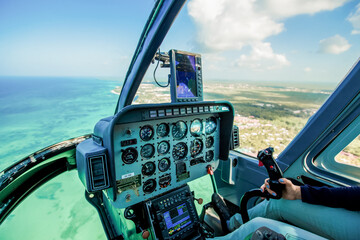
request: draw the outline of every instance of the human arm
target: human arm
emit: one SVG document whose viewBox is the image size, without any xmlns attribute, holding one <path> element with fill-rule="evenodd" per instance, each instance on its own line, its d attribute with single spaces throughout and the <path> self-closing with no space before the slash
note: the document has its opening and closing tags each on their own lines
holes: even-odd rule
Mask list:
<svg viewBox="0 0 360 240">
<path fill-rule="evenodd" d="M 337 187 L 333 188 L 327 187 L 315 187 L 306 185 L 301 187 L 302 201 L 307 203 L 337 208 L 343 208 L 354 211 L 360 211 L 360 186 L 346 187 Z"/>
<path fill-rule="evenodd" d="M 294 200 L 301 199 L 303 202 L 316 205 L 320 205 L 337 208 L 343 208 L 354 211 L 360 211 L 360 186 L 346 187 L 337 187 L 333 188 L 324 186 L 325 187 L 316 187 L 308 185 L 300 186 L 296 186 L 289 180 L 285 178 L 278 179 L 280 183 L 286 185 L 282 193 L 282 198 L 290 200 Z M 259 188 L 263 191 L 266 191 L 275 196 L 276 193 L 269 188 L 268 179 L 266 179 L 264 184 Z"/>
</svg>

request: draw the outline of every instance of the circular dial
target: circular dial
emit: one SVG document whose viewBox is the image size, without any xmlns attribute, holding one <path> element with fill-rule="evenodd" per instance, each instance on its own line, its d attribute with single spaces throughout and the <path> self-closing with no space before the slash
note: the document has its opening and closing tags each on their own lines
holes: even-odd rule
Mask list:
<svg viewBox="0 0 360 240">
<path fill-rule="evenodd" d="M 184 138 L 187 132 L 187 126 L 185 122 L 183 121 L 177 121 L 172 128 L 172 134 L 175 140 L 178 140 Z"/>
<path fill-rule="evenodd" d="M 164 175 L 159 177 L 159 186 L 162 188 L 166 188 L 169 184 L 170 186 L 171 180 L 171 176 L 170 174 L 166 174 Z"/>
<path fill-rule="evenodd" d="M 214 157 L 214 153 L 211 149 L 210 151 L 206 152 L 205 160 L 208 162 L 212 161 Z"/>
<path fill-rule="evenodd" d="M 190 147 L 190 153 L 192 157 L 196 156 L 196 155 L 200 154 L 203 148 L 203 144 L 202 140 L 198 139 L 196 139 L 192 141 Z"/>
<path fill-rule="evenodd" d="M 145 141 L 149 141 L 153 136 L 154 135 L 154 131 L 152 127 L 150 125 L 147 125 L 143 126 L 140 130 L 140 138 Z"/>
<path fill-rule="evenodd" d="M 209 134 L 213 133 L 216 129 L 217 124 L 216 123 L 216 119 L 213 117 L 209 117 L 211 118 L 206 119 L 205 129 L 205 133 L 208 134 Z"/>
<path fill-rule="evenodd" d="M 136 161 L 138 156 L 138 153 L 136 149 L 132 147 L 128 148 L 124 150 L 122 150 L 122 161 L 126 164 L 130 164 Z"/>
<path fill-rule="evenodd" d="M 182 142 L 175 144 L 172 152 L 172 155 L 175 160 L 179 160 L 185 158 L 187 154 L 188 148 L 187 150 L 187 145 L 184 143 Z"/>
<path fill-rule="evenodd" d="M 167 171 L 170 167 L 170 160 L 168 158 L 164 158 L 160 160 L 158 164 L 159 171 L 163 172 Z"/>
<path fill-rule="evenodd" d="M 162 124 L 159 124 L 156 130 L 157 135 L 160 137 L 164 137 L 168 135 L 170 130 L 169 129 L 169 125 L 165 123 L 160 123 Z"/>
<path fill-rule="evenodd" d="M 194 136 L 200 136 L 203 130 L 203 128 L 202 121 L 200 119 L 197 119 L 193 120 L 190 126 L 190 133 Z"/>
<path fill-rule="evenodd" d="M 147 144 L 143 146 L 140 151 L 140 155 L 144 158 L 150 159 L 148 158 L 150 158 L 154 155 L 155 151 L 155 149 L 153 145 L 151 144 Z"/>
<path fill-rule="evenodd" d="M 154 174 L 155 170 L 156 170 L 156 166 L 154 162 L 148 162 L 144 164 L 142 168 L 142 174 L 146 176 L 150 176 L 150 175 Z"/>
<path fill-rule="evenodd" d="M 150 179 L 146 181 L 145 181 L 143 185 L 143 192 L 147 194 L 149 194 L 153 192 L 155 190 L 156 186 L 157 185 L 155 180 L 154 179 Z"/>
<path fill-rule="evenodd" d="M 206 138 L 206 140 L 205 144 L 206 148 L 209 148 L 213 146 L 214 142 L 214 138 L 211 136 L 210 136 Z"/>
<path fill-rule="evenodd" d="M 159 154 L 162 155 L 166 154 L 170 149 L 170 145 L 167 141 L 163 141 L 161 142 L 160 142 L 157 148 Z"/>
</svg>

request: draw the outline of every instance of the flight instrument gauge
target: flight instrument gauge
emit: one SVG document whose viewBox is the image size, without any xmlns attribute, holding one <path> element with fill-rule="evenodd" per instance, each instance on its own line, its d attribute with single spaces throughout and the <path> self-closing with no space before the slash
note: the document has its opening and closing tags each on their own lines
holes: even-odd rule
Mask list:
<svg viewBox="0 0 360 240">
<path fill-rule="evenodd" d="M 206 152 L 206 154 L 205 158 L 206 162 L 209 162 L 213 160 L 214 158 L 214 153 L 211 149 L 210 151 Z"/>
<path fill-rule="evenodd" d="M 155 180 L 154 179 L 150 179 L 146 181 L 145 181 L 143 185 L 143 192 L 147 194 L 148 194 L 152 193 L 155 189 L 157 184 Z"/>
<path fill-rule="evenodd" d="M 142 174 L 146 176 L 152 176 L 150 175 L 154 174 L 155 170 L 156 170 L 156 166 L 154 162 L 147 162 L 143 165 L 142 170 Z"/>
<path fill-rule="evenodd" d="M 214 142 L 214 138 L 211 136 L 210 136 L 206 138 L 205 144 L 206 148 L 209 148 L 213 146 Z"/>
<path fill-rule="evenodd" d="M 171 181 L 171 176 L 170 174 L 166 174 L 164 175 L 159 177 L 159 185 L 161 188 L 165 188 L 170 185 Z"/>
<path fill-rule="evenodd" d="M 160 137 L 166 137 L 169 133 L 170 129 L 169 131 L 169 125 L 165 123 L 160 123 L 162 124 L 159 124 L 156 130 L 157 135 Z"/>
<path fill-rule="evenodd" d="M 187 150 L 187 145 L 183 142 L 182 142 L 175 144 L 172 152 L 172 155 L 174 159 L 175 160 L 179 160 L 185 158 L 187 154 L 188 148 Z"/>
<path fill-rule="evenodd" d="M 140 155 L 144 158 L 150 159 L 148 158 L 150 158 L 154 155 L 155 151 L 155 149 L 153 145 L 151 144 L 147 144 L 143 146 L 140 151 Z"/>
<path fill-rule="evenodd" d="M 139 134 L 141 139 L 144 141 L 148 141 L 153 137 L 154 133 L 154 132 L 153 128 L 149 125 L 147 125 L 143 126 L 140 130 L 140 134 Z"/>
<path fill-rule="evenodd" d="M 137 160 L 138 154 L 137 150 L 135 148 L 131 147 L 129 148 L 128 148 L 124 150 L 122 150 L 122 157 L 121 157 L 123 162 L 126 164 L 131 164 Z"/>
<path fill-rule="evenodd" d="M 207 134 L 211 134 L 216 130 L 217 122 L 216 124 L 216 119 L 213 117 L 209 117 L 211 118 L 206 119 L 205 129 L 205 133 Z"/>
<path fill-rule="evenodd" d="M 184 138 L 187 132 L 187 126 L 185 122 L 183 121 L 179 121 L 175 123 L 172 128 L 172 134 L 175 140 L 178 140 Z"/>
<path fill-rule="evenodd" d="M 157 148 L 159 154 L 162 155 L 166 154 L 170 149 L 170 145 L 167 141 L 163 141 L 161 142 L 160 142 Z"/>
<path fill-rule="evenodd" d="M 159 171 L 163 172 L 167 171 L 170 167 L 170 160 L 168 158 L 164 158 L 160 160 L 158 164 Z"/>
<path fill-rule="evenodd" d="M 192 141 L 190 147 L 190 153 L 192 157 L 196 156 L 196 155 L 200 154 L 203 148 L 203 144 L 202 140 L 198 139 L 196 139 Z"/>
<path fill-rule="evenodd" d="M 197 119 L 193 120 L 190 126 L 190 133 L 194 136 L 200 136 L 203 130 L 203 128 L 202 121 L 200 119 Z"/>
</svg>

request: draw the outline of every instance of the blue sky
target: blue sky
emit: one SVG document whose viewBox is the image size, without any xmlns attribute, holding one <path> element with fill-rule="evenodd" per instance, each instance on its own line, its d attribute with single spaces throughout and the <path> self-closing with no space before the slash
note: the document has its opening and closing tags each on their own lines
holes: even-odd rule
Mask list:
<svg viewBox="0 0 360 240">
<path fill-rule="evenodd" d="M 203 76 L 208 79 L 303 81 L 338 82 L 358 59 L 360 55 L 360 1 L 332 0 L 242 0 L 190 0 L 183 9 L 162 45 L 160 50 L 165 51 L 173 48 L 201 53 L 203 57 Z M 75 76 L 116 77 L 121 79 L 125 74 L 143 27 L 155 1 L 149 0 L 108 0 L 102 1 L 88 0 L 66 1 L 54 0 L 14 0 L 10 1 L 0 0 L 0 75 L 31 76 Z M 160 70 L 158 74 L 160 78 L 167 74 L 167 70 Z"/>
</svg>

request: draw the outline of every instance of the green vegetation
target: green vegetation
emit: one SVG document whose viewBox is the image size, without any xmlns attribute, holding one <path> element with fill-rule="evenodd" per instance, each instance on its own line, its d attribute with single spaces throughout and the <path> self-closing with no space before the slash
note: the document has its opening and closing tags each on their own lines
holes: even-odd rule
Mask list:
<svg viewBox="0 0 360 240">
<path fill-rule="evenodd" d="M 233 105 L 235 109 L 235 116 L 234 123 L 240 128 L 240 151 L 252 156 L 256 156 L 259 150 L 271 146 L 275 148 L 275 156 L 282 152 L 285 148 L 304 126 L 309 118 L 315 113 L 332 92 L 323 85 L 314 85 L 310 86 L 299 83 L 294 85 L 287 83 L 282 86 L 280 85 L 270 86 L 269 83 L 254 83 L 238 82 L 240 83 L 216 81 L 218 82 L 207 82 L 204 86 L 204 100 L 223 100 L 230 101 Z M 170 102 L 170 97 L 169 88 L 160 88 L 153 84 L 145 82 L 141 84 L 135 104 L 146 103 L 153 103 Z M 335 160 L 348 164 L 360 166 L 360 139 L 357 139 L 354 144 L 350 144 Z"/>
<path fill-rule="evenodd" d="M 299 132 L 303 128 L 310 116 L 312 116 L 328 97 L 332 92 L 328 90 L 322 90 L 325 88 L 301 88 L 288 85 L 280 87 L 261 84 L 257 85 L 244 83 L 231 83 L 221 84 L 215 83 L 207 83 L 204 90 L 206 100 L 226 100 L 231 102 L 234 106 L 236 113 L 234 123 L 240 128 L 240 146 L 239 150 L 251 156 L 256 156 L 258 151 L 268 146 L 274 147 L 276 156 L 283 151 L 290 142 Z M 358 138 L 337 156 L 336 160 L 343 163 L 360 166 L 360 138 Z"/>
</svg>

